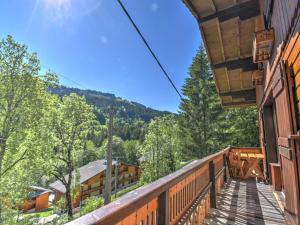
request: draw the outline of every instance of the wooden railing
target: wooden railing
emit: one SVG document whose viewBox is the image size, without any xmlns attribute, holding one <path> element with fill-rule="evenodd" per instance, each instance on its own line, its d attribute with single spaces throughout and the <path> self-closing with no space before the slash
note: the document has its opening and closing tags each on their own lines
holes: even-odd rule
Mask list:
<svg viewBox="0 0 300 225">
<path fill-rule="evenodd" d="M 264 179 L 262 164 L 264 157 L 263 152 L 262 154 L 262 149 L 257 147 L 251 148 L 232 147 L 229 151 L 228 154 L 228 161 L 230 174 L 232 178 L 243 179 L 247 179 L 250 177 L 256 177 L 262 179 Z"/>
<path fill-rule="evenodd" d="M 152 183 L 137 189 L 127 194 L 115 201 L 69 223 L 68 225 L 123 225 L 162 225 L 185 224 L 201 224 L 208 212 L 209 208 L 216 208 L 216 194 L 221 191 L 222 186 L 228 175 L 226 163 L 226 158 L 230 148 L 227 148 L 217 153 L 193 162 L 179 170 Z"/>
</svg>

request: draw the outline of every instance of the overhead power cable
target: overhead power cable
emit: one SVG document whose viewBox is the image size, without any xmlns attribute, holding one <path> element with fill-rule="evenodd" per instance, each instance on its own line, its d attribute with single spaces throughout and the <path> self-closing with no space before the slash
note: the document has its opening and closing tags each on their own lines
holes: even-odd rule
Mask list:
<svg viewBox="0 0 300 225">
<path fill-rule="evenodd" d="M 58 77 L 64 78 L 64 79 L 69 81 L 76 85 L 77 86 L 84 89 L 88 89 L 88 88 L 73 80 L 64 75 L 60 74 L 55 71 L 54 71 L 46 66 L 42 64 L 41 63 L 41 67 L 49 71 L 51 71 L 55 73 Z"/>
<path fill-rule="evenodd" d="M 177 88 L 171 78 L 166 71 L 161 63 L 152 49 L 136 24 L 130 15 L 121 1 L 122 0 L 117 0 L 121 7 L 124 12 L 139 35 L 148 49 L 155 60 L 159 66 L 165 76 L 170 83 L 171 85 L 177 93 L 179 95 L 180 99 L 183 99 L 182 96 Z"/>
</svg>

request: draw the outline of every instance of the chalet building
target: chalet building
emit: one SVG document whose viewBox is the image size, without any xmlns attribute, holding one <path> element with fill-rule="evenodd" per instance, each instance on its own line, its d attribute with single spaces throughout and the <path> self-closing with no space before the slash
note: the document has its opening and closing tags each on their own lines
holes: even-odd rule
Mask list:
<svg viewBox="0 0 300 225">
<path fill-rule="evenodd" d="M 296 225 L 300 224 L 300 81 L 300 0 L 183 0 L 197 22 L 208 55 L 216 86 L 222 104 L 225 108 L 238 107 L 256 107 L 259 120 L 260 148 L 251 148 L 229 147 L 217 153 L 191 163 L 178 171 L 124 196 L 118 200 L 118 205 L 112 203 L 72 222 L 68 225 L 91 224 L 107 225 L 114 224 L 130 225 L 135 224 L 183 225 L 214 224 L 287 224 Z M 264 182 L 255 182 L 260 179 Z"/>
<path fill-rule="evenodd" d="M 101 196 L 104 192 L 105 186 L 106 166 L 107 168 L 106 160 L 98 160 L 89 163 L 86 165 L 79 168 L 78 170 L 80 174 L 80 187 L 79 194 L 74 202 L 74 207 L 78 207 L 82 201 L 89 197 L 94 196 Z M 122 163 L 118 163 L 117 161 L 113 161 L 112 174 L 112 191 L 115 191 L 115 172 L 117 172 L 117 190 L 121 189 L 131 185 L 135 183 L 139 180 L 140 172 L 140 168 L 136 166 Z M 55 191 L 55 201 L 57 201 L 65 194 L 66 190 L 64 185 L 60 181 L 56 181 L 48 186 Z M 74 170 L 73 174 L 77 173 Z M 119 169 L 116 171 L 116 167 Z"/>
<path fill-rule="evenodd" d="M 37 211 L 35 212 L 42 211 L 48 209 L 49 197 L 52 192 L 53 191 L 44 188 L 35 186 L 30 186 L 32 187 L 28 188 L 28 196 L 24 203 L 22 207 L 22 211 L 24 212 L 31 211 Z"/>
</svg>

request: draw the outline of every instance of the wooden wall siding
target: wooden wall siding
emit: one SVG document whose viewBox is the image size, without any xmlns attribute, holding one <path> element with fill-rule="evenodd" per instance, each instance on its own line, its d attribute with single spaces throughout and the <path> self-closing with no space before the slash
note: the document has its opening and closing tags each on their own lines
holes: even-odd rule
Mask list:
<svg viewBox="0 0 300 225">
<path fill-rule="evenodd" d="M 288 86 L 289 82 L 286 72 L 286 68 L 283 67 L 279 60 L 276 64 L 274 62 L 274 73 L 267 73 L 268 81 L 266 85 L 271 87 L 274 100 L 275 100 L 277 118 L 276 119 L 278 134 L 277 142 L 280 154 L 280 160 L 285 197 L 286 202 L 285 205 L 285 212 L 290 223 L 293 224 L 298 224 L 299 218 L 299 199 L 298 180 L 299 182 L 295 157 L 295 153 L 293 149 L 293 145 L 289 139 L 289 135 L 295 133 L 293 122 L 293 112 L 292 110 L 294 102 L 290 102 L 290 91 Z M 298 42 L 298 33 L 297 38 L 293 37 L 291 38 L 289 43 L 287 43 L 283 56 L 277 54 L 276 57 L 280 57 L 292 70 L 294 64 L 298 58 L 299 50 L 300 42 Z M 279 3 L 274 3 L 274 7 L 278 6 Z M 281 26 L 285 26 L 283 20 Z M 295 93 L 297 98 L 297 88 Z M 281 29 L 278 31 L 284 33 Z M 279 11 L 276 13 L 284 13 Z M 285 21 L 289 20 L 285 17 Z M 264 131 L 268 133 L 268 130 Z"/>
<path fill-rule="evenodd" d="M 40 211 L 44 210 L 48 208 L 49 196 L 50 193 L 47 193 L 43 194 L 39 196 L 36 198 L 36 202 L 35 207 L 36 211 Z"/>
<path fill-rule="evenodd" d="M 300 44 L 299 29 L 290 39 L 290 41 L 287 45 L 285 53 L 283 59 L 287 68 L 286 69 L 288 76 L 290 86 L 290 90 L 291 106 L 291 114 L 295 116 L 293 116 L 294 128 L 290 134 L 296 133 L 300 129 L 299 118 L 299 80 L 300 60 L 299 56 L 300 52 Z M 298 219 L 298 224 L 300 220 L 299 217 L 299 184 L 300 160 L 299 162 L 300 150 L 299 141 L 294 142 L 293 140 L 289 140 L 289 146 L 288 151 L 290 158 L 283 155 L 282 162 L 284 165 L 282 168 L 282 173 L 285 174 L 285 173 L 294 174 L 297 179 L 291 179 L 287 180 L 284 175 L 283 178 L 284 187 L 287 191 L 288 197 L 295 200 L 287 203 L 288 211 L 288 215 L 297 222 Z M 289 185 L 295 188 L 286 187 L 286 185 Z M 295 219 L 295 216 L 298 216 L 298 218 Z M 297 175 L 297 169 L 298 171 L 298 178 Z M 297 154 L 297 158 L 295 157 Z"/>
<path fill-rule="evenodd" d="M 291 39 L 284 56 L 284 59 L 286 63 L 290 70 L 292 78 L 294 79 L 293 86 L 295 105 L 295 109 L 297 124 L 297 130 L 300 130 L 300 54 L 299 56 L 300 50 L 300 39 L 298 31 Z"/>
<path fill-rule="evenodd" d="M 274 0 L 273 11 L 271 18 L 269 18 L 270 22 L 270 27 L 273 27 L 275 30 L 275 39 L 274 46 L 279 46 L 282 42 L 286 41 L 288 35 L 289 35 L 292 22 L 293 18 L 295 14 L 295 10 L 297 9 L 298 0 L 284 0 L 286 1 L 278 0 Z M 276 56 L 276 51 L 273 51 L 273 55 L 271 59 L 271 64 L 272 64 Z"/>
</svg>

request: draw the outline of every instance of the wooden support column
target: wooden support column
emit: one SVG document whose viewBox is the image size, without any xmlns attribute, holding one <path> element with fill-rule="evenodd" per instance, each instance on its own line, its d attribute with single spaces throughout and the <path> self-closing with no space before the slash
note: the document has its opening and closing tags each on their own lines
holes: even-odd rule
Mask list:
<svg viewBox="0 0 300 225">
<path fill-rule="evenodd" d="M 164 192 L 158 197 L 158 213 L 157 217 L 158 225 L 169 225 L 169 220 L 170 222 L 169 215 L 169 192 L 168 190 Z"/>
<path fill-rule="evenodd" d="M 210 200 L 211 208 L 216 208 L 216 184 L 215 180 L 216 182 L 215 175 L 215 169 L 213 160 L 209 162 L 209 176 L 211 184 L 210 195 Z"/>
<path fill-rule="evenodd" d="M 227 158 L 225 153 L 223 156 L 224 173 L 224 182 L 227 182 L 228 178 L 228 173 Z"/>
</svg>

